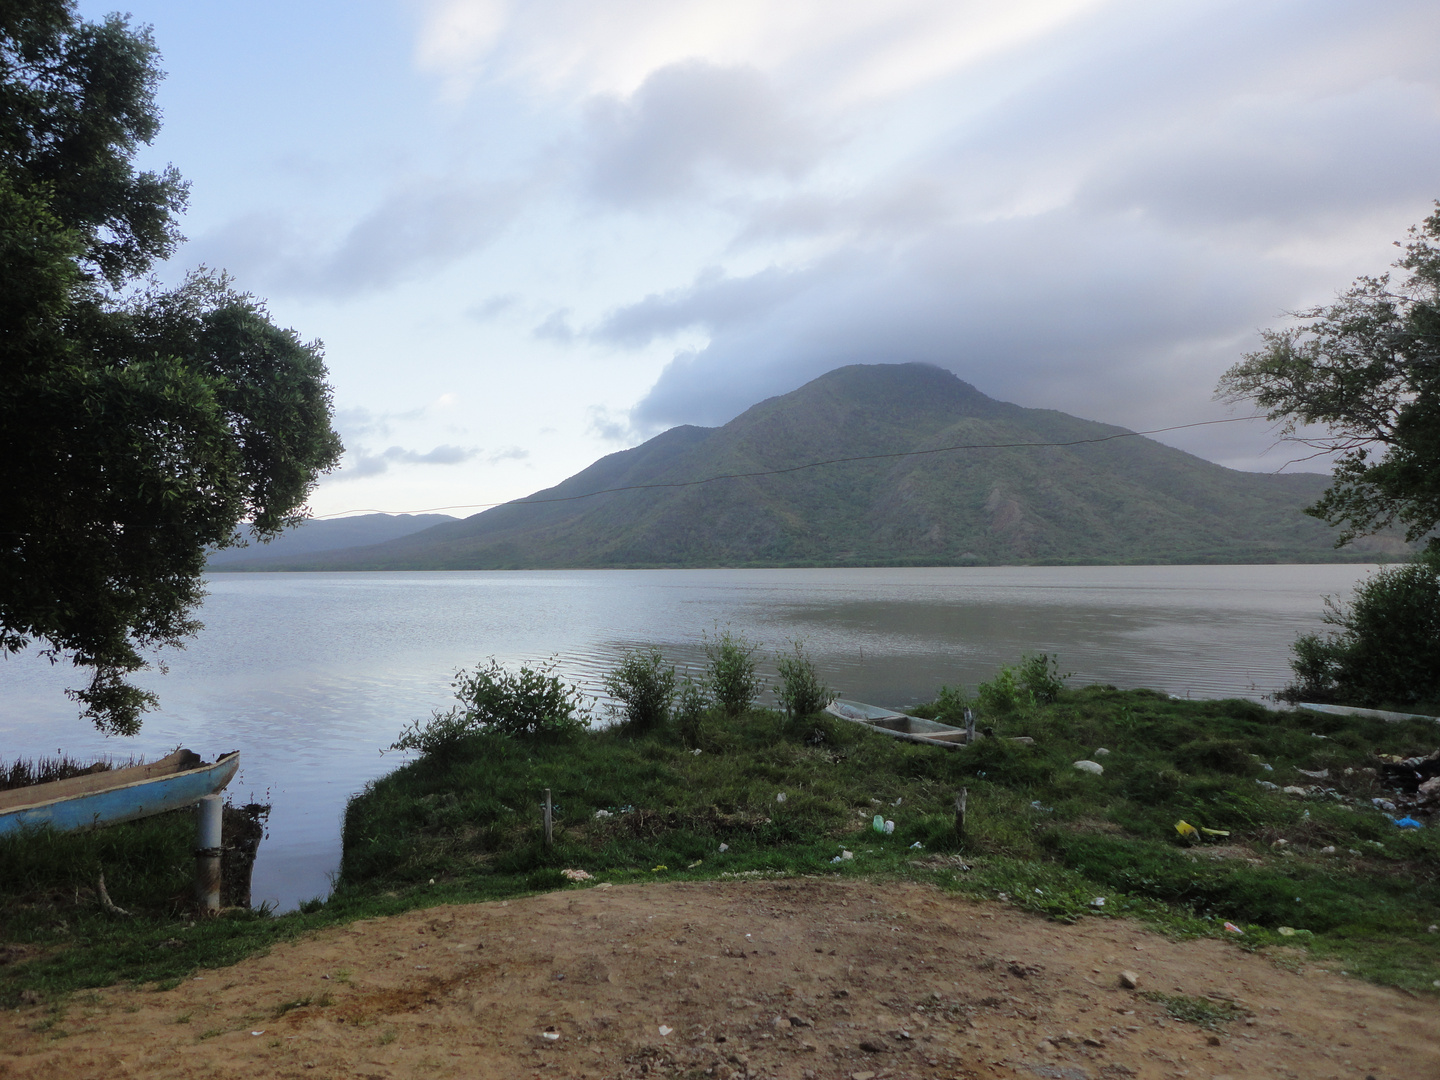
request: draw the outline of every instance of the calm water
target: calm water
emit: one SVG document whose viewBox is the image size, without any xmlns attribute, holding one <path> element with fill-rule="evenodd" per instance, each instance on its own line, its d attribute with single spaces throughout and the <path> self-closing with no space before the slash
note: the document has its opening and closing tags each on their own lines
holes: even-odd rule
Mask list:
<svg viewBox="0 0 1440 1080">
<path fill-rule="evenodd" d="M 407 722 L 448 704 L 452 673 L 492 655 L 508 663 L 556 656 L 561 670 L 590 691 L 626 647 L 655 644 L 683 668 L 703 660 L 703 634 L 731 628 L 776 649 L 802 637 L 830 683 L 849 697 L 897 707 L 930 699 L 943 682 L 974 684 L 1026 651 L 1054 652 L 1076 681 L 1151 687 L 1186 697 L 1260 696 L 1287 681 L 1289 646 L 1297 634 L 1318 629 L 1322 594 L 1345 595 L 1371 567 L 1307 566 L 846 569 L 715 571 L 596 571 L 213 575 L 203 616 L 206 628 L 187 650 L 168 655 L 169 674 L 148 673 L 143 680 L 163 701 L 136 739 L 105 739 L 81 722 L 62 691 L 71 672 L 28 654 L 0 660 L 0 759 L 55 753 L 159 756 L 182 743 L 207 757 L 240 748 L 244 765 L 229 793 L 273 802 L 270 837 L 262 844 L 254 881 L 256 900 L 268 899 L 284 909 L 327 891 L 339 858 L 339 825 L 346 799 L 399 761 L 379 753 Z"/>
</svg>

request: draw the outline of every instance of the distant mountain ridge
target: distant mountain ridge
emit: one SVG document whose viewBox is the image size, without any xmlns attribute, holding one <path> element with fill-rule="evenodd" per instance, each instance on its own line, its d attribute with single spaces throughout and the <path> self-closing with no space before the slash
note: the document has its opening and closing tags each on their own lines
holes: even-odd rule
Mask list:
<svg viewBox="0 0 1440 1080">
<path fill-rule="evenodd" d="M 676 427 L 634 448 L 609 455 L 550 490 L 381 544 L 282 560 L 287 569 L 472 569 L 1070 563 L 1335 561 L 1403 551 L 1399 542 L 1381 538 L 1361 549 L 1335 552 L 1333 530 L 1300 512 L 1328 485 L 1324 475 L 1243 474 L 1140 436 L 1086 442 L 1126 433 L 1122 428 L 994 400 L 945 370 L 920 364 L 850 366 L 829 372 L 791 393 L 763 401 L 720 428 Z M 694 484 L 719 475 L 789 469 L 812 461 L 868 455 L 896 456 Z M 1017 443 L 1081 443 L 1067 446 L 996 446 Z M 926 453 L 957 444 L 987 448 Z M 591 494 L 619 486 L 639 489 Z"/>
<path fill-rule="evenodd" d="M 247 546 L 212 551 L 207 560 L 207 569 L 220 570 L 243 566 L 248 569 L 268 568 L 267 564 L 328 551 L 379 544 L 447 522 L 457 521 L 453 516 L 438 514 L 398 515 L 372 513 L 330 520 L 309 519 L 266 543 L 255 542 L 252 534 Z"/>
</svg>

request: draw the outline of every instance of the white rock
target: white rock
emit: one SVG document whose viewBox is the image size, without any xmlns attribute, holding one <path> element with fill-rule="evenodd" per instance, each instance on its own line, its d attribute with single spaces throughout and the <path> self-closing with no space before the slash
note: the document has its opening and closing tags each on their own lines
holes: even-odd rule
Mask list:
<svg viewBox="0 0 1440 1080">
<path fill-rule="evenodd" d="M 1102 765 L 1094 761 L 1086 759 L 1082 759 L 1074 762 L 1073 767 L 1079 771 L 1094 775 L 1102 775 L 1104 770 Z"/>
<path fill-rule="evenodd" d="M 1106 756 L 1112 752 L 1109 749 L 1102 747 L 1093 752 L 1095 757 Z"/>
</svg>

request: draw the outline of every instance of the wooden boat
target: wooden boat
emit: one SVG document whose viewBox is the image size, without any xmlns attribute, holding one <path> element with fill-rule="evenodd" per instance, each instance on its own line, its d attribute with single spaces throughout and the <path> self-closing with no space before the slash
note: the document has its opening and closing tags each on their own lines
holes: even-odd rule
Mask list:
<svg viewBox="0 0 1440 1080">
<path fill-rule="evenodd" d="M 837 717 L 865 725 L 871 729 L 903 740 L 958 749 L 967 745 L 967 735 L 965 729 L 850 700 L 836 699 L 826 707 L 826 711 Z"/>
<path fill-rule="evenodd" d="M 196 803 L 204 796 L 221 791 L 238 771 L 239 751 L 228 753 L 209 764 L 189 750 L 181 749 L 151 764 L 100 772 L 0 792 L 0 835 L 25 827 L 48 827 L 58 831 L 92 828 L 143 818 Z"/>
</svg>

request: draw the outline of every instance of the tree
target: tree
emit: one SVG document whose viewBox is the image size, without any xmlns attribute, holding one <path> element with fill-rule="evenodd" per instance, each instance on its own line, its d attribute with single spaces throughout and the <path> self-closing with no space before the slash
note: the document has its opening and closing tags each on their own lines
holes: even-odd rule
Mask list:
<svg viewBox="0 0 1440 1080">
<path fill-rule="evenodd" d="M 1295 642 L 1292 666 L 1298 679 L 1279 694 L 1285 701 L 1336 702 L 1366 706 L 1440 705 L 1440 560 L 1432 554 L 1415 562 L 1379 571 L 1357 586 L 1348 607 L 1326 597 L 1325 623 L 1335 628 L 1324 635 L 1304 635 Z"/>
<path fill-rule="evenodd" d="M 342 448 L 331 426 L 331 394 L 320 346 L 272 324 L 262 303 L 232 288 L 227 277 L 201 270 L 171 290 L 142 279 L 156 261 L 171 255 L 181 240 L 175 218 L 185 205 L 186 185 L 172 167 L 157 173 L 135 171 L 132 157 L 158 130 L 158 55 L 148 28 L 133 28 L 118 15 L 96 25 L 78 20 L 71 0 L 9 0 L 0 11 L 0 366 L 0 447 L 7 468 L 0 472 L 0 649 L 13 653 L 37 641 L 53 662 L 64 658 L 91 672 L 89 686 L 71 692 L 102 731 L 132 734 L 155 698 L 125 680 L 147 664 L 141 653 L 163 646 L 179 647 L 201 627 L 192 614 L 202 598 L 206 548 L 241 542 L 235 527 L 245 519 L 262 540 L 299 521 L 317 476 L 335 465 Z"/>
<path fill-rule="evenodd" d="M 1323 453 L 1338 453 L 1331 485 L 1308 513 L 1342 529 L 1336 546 L 1398 523 L 1405 527 L 1407 541 L 1427 539 L 1433 551 L 1440 548 L 1440 421 L 1440 213 L 1440 209 L 1410 231 L 1396 268 L 1409 272 L 1398 288 L 1388 275 L 1359 278 L 1335 303 L 1295 313 L 1299 326 L 1263 332 L 1264 346 L 1224 374 L 1217 392 L 1227 400 L 1252 399 L 1293 438 L 1302 425 L 1325 425 L 1328 435 L 1298 439 Z"/>
</svg>

